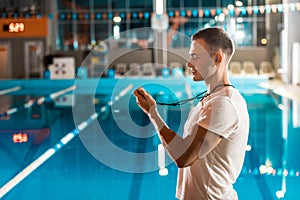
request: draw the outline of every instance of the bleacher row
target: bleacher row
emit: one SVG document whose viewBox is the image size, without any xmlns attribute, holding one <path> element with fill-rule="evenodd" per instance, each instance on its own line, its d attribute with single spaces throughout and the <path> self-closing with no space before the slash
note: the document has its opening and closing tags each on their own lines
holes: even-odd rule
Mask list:
<svg viewBox="0 0 300 200">
<path fill-rule="evenodd" d="M 161 64 L 153 63 L 142 63 L 144 64 L 136 63 L 116 63 L 113 67 L 115 71 L 115 77 L 128 76 L 183 76 L 187 76 L 191 75 L 191 70 L 184 65 L 178 62 L 171 62 L 167 67 Z M 275 71 L 270 61 L 264 61 L 260 62 L 258 68 L 253 61 L 246 61 L 242 62 L 236 61 L 231 61 L 229 64 L 229 73 L 236 76 L 251 75 L 267 75 L 271 77 L 275 77 Z"/>
<path fill-rule="evenodd" d="M 275 70 L 270 61 L 261 61 L 257 67 L 253 61 L 242 61 L 244 62 L 236 61 L 231 61 L 229 64 L 229 71 L 231 75 L 267 75 L 271 77 L 274 77 L 275 75 Z"/>
</svg>

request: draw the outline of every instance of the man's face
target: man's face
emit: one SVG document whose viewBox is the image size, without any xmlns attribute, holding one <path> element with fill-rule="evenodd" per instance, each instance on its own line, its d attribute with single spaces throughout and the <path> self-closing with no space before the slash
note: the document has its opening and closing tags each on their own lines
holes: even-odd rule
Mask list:
<svg viewBox="0 0 300 200">
<path fill-rule="evenodd" d="M 188 61 L 187 65 L 191 70 L 193 76 L 193 80 L 195 81 L 199 81 L 207 79 L 209 77 L 216 72 L 216 68 L 209 53 L 208 48 L 204 40 L 200 39 L 198 39 L 192 41 L 189 52 L 190 57 Z"/>
</svg>

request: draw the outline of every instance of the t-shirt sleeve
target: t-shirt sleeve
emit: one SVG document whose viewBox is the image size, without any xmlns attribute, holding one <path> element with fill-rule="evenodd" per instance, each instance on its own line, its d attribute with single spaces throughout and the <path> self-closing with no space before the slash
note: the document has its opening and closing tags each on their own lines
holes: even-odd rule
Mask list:
<svg viewBox="0 0 300 200">
<path fill-rule="evenodd" d="M 231 133 L 233 133 L 237 126 L 238 122 L 237 112 L 236 111 L 229 98 L 227 97 L 216 97 L 207 102 L 201 110 L 199 114 L 199 118 L 196 120 L 196 124 L 227 139 Z"/>
</svg>

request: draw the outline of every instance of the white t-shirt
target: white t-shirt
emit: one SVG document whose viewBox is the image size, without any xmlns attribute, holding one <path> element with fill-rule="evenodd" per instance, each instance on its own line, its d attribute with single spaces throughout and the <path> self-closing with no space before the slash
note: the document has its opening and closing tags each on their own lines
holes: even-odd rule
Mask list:
<svg viewBox="0 0 300 200">
<path fill-rule="evenodd" d="M 184 137 L 191 134 L 191 128 L 194 123 L 212 132 L 222 136 L 221 142 L 210 152 L 202 159 L 198 158 L 191 166 L 178 169 L 177 186 L 176 196 L 178 199 L 191 200 L 205 200 L 212 199 L 229 200 L 238 199 L 237 194 L 233 188 L 233 184 L 239 175 L 243 164 L 248 137 L 249 129 L 249 118 L 246 104 L 244 99 L 238 91 L 231 87 L 225 87 L 220 90 L 206 97 L 201 101 L 190 112 L 184 128 Z"/>
</svg>

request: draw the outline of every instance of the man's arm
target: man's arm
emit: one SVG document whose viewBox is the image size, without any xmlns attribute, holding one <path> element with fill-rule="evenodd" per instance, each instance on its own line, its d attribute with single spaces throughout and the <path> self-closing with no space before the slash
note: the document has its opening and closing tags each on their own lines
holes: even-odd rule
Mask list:
<svg viewBox="0 0 300 200">
<path fill-rule="evenodd" d="M 161 128 L 158 132 L 159 137 L 166 150 L 170 156 L 174 161 L 179 168 L 187 167 L 193 164 L 196 160 L 200 158 L 204 158 L 210 151 L 214 149 L 217 144 L 221 141 L 221 137 L 218 135 L 202 127 L 195 124 L 192 128 L 192 133 L 186 137 L 182 138 L 175 132 L 167 127 L 166 125 Z M 152 117 L 151 122 L 156 125 L 156 119 L 155 121 Z"/>
<path fill-rule="evenodd" d="M 176 133 L 169 128 L 162 119 L 156 109 L 156 103 L 154 99 L 143 89 L 138 88 L 134 94 L 136 95 L 138 104 L 147 115 L 158 133 L 160 139 L 165 148 L 169 155 L 174 161 L 179 168 L 190 166 L 194 162 L 200 157 L 201 158 L 205 157 L 221 140 L 220 136 L 201 127 L 195 124 L 192 128 L 192 132 L 188 137 L 182 138 Z"/>
</svg>

